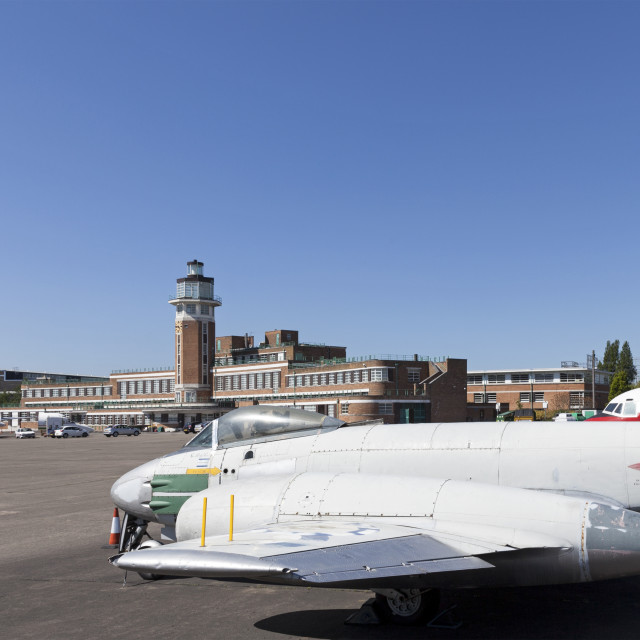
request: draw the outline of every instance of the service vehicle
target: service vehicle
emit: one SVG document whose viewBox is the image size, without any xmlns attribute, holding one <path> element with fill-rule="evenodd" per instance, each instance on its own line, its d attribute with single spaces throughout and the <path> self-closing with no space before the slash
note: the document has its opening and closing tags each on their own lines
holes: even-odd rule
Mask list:
<svg viewBox="0 0 640 640">
<path fill-rule="evenodd" d="M 140 433 L 140 429 L 137 427 L 130 426 L 122 424 L 117 424 L 105 428 L 103 433 L 108 437 L 116 437 L 120 435 L 134 436 L 138 436 Z"/>
<path fill-rule="evenodd" d="M 87 431 L 76 425 L 68 425 L 61 428 L 56 429 L 53 434 L 55 438 L 82 437 L 86 437 L 89 435 Z"/>
<path fill-rule="evenodd" d="M 577 421 L 577 417 L 574 414 L 570 413 L 560 413 L 552 419 L 554 420 L 552 421 Z"/>
<path fill-rule="evenodd" d="M 16 437 L 21 439 L 26 438 L 35 438 L 35 433 L 32 429 L 28 428 L 18 428 L 15 433 Z"/>
<path fill-rule="evenodd" d="M 52 436 L 54 435 L 55 430 L 63 427 L 67 421 L 61 413 L 54 413 L 40 412 L 38 415 L 38 427 L 44 430 L 47 435 Z"/>
</svg>

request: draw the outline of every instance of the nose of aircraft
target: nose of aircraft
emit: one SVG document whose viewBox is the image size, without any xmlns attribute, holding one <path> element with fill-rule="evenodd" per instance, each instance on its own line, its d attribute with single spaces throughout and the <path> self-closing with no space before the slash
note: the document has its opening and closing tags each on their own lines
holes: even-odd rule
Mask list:
<svg viewBox="0 0 640 640">
<path fill-rule="evenodd" d="M 588 561 L 589 573 L 592 580 L 622 577 L 640 574 L 640 514 L 626 509 L 593 503 L 590 507 L 588 519 L 586 526 L 586 554 Z"/>
<path fill-rule="evenodd" d="M 155 515 L 149 506 L 152 496 L 152 489 L 150 482 L 154 475 L 158 460 L 152 460 L 122 475 L 113 485 L 111 489 L 111 498 L 116 506 L 128 513 L 142 518 L 148 521 L 156 521 Z"/>
</svg>

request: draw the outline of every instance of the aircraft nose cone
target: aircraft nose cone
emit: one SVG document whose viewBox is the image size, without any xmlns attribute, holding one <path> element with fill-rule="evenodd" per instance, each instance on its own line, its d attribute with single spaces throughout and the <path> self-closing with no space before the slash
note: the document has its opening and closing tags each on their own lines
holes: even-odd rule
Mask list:
<svg viewBox="0 0 640 640">
<path fill-rule="evenodd" d="M 626 509 L 599 504 L 592 504 L 590 509 L 586 526 L 586 548 L 588 561 L 589 573 L 592 580 L 596 580 L 636 575 L 640 575 L 640 514 Z"/>
<path fill-rule="evenodd" d="M 149 521 L 155 521 L 155 516 L 149 505 L 152 495 L 152 490 L 150 482 L 154 475 L 158 460 L 152 460 L 126 473 L 115 482 L 111 489 L 111 497 L 115 505 L 126 512 Z"/>
</svg>

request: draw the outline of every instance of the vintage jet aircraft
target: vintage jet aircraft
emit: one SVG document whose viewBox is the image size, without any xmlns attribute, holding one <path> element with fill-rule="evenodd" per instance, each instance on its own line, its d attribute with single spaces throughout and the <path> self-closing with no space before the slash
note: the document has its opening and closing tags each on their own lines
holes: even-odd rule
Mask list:
<svg viewBox="0 0 640 640">
<path fill-rule="evenodd" d="M 588 419 L 591 421 L 608 421 L 612 420 L 633 421 L 640 421 L 640 389 L 637 388 L 621 394 L 612 399 L 607 405 L 603 411 Z"/>
<path fill-rule="evenodd" d="M 209 425 L 181 450 L 145 464 L 122 476 L 111 488 L 112 501 L 125 512 L 120 554 L 110 559 L 113 565 L 148 576 L 168 575 L 250 579 L 277 584 L 372 589 L 384 615 L 395 622 L 410 623 L 434 614 L 438 588 L 571 583 L 640 574 L 640 514 L 633 511 L 640 508 L 640 426 L 629 422 L 384 424 L 376 423 L 349 425 L 330 417 L 290 407 L 256 406 L 234 410 Z M 144 540 L 149 521 L 162 523 L 165 546 L 156 540 Z"/>
</svg>

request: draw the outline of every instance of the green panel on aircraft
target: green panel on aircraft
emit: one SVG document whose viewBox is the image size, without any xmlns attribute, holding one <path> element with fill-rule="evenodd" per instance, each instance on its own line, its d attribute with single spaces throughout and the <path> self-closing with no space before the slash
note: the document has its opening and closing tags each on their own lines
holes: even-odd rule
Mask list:
<svg viewBox="0 0 640 640">
<path fill-rule="evenodd" d="M 156 513 L 161 514 L 177 514 L 180 509 L 187 499 L 196 493 L 206 489 L 208 485 L 208 475 L 202 474 L 162 474 L 154 476 L 150 483 L 153 488 L 152 499 L 149 504 L 150 508 Z"/>
<path fill-rule="evenodd" d="M 162 496 L 152 499 L 149 504 L 150 508 L 156 513 L 161 514 L 177 514 L 182 506 L 191 496 L 187 495 L 176 495 L 174 496 Z"/>
<path fill-rule="evenodd" d="M 171 493 L 198 492 L 208 487 L 208 475 L 204 474 L 158 474 L 153 477 L 150 483 L 153 488 L 154 495 L 158 491 L 165 493 Z"/>
</svg>

